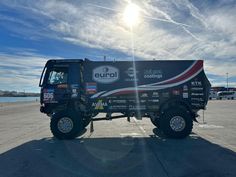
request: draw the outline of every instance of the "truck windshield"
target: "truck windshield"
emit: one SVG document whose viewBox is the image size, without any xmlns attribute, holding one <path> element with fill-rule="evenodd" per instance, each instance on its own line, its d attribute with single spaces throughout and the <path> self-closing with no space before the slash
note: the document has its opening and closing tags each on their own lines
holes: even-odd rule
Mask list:
<svg viewBox="0 0 236 177">
<path fill-rule="evenodd" d="M 68 79 L 68 70 L 69 69 L 60 67 L 58 68 L 52 68 L 49 73 L 47 81 L 47 84 L 53 85 L 62 84 L 66 84 Z"/>
</svg>

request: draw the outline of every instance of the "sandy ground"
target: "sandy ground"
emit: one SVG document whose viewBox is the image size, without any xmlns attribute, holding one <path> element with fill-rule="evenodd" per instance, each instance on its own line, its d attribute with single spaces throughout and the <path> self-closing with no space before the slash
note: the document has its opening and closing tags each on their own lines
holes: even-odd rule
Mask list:
<svg viewBox="0 0 236 177">
<path fill-rule="evenodd" d="M 94 123 L 95 132 L 90 133 L 88 128 L 82 136 L 74 140 L 68 141 L 60 141 L 53 138 L 49 129 L 49 118 L 39 112 L 39 103 L 34 102 L 22 103 L 0 103 L 0 177 L 44 177 L 48 176 L 63 177 L 106 177 L 110 176 L 145 177 L 191 177 L 231 176 L 236 177 L 236 101 L 226 101 L 211 101 L 208 105 L 208 110 L 205 111 L 205 124 L 195 124 L 192 135 L 184 140 L 173 140 L 164 138 L 156 128 L 152 125 L 148 119 L 144 119 L 140 122 L 133 119 L 128 123 L 125 118 L 111 121 L 102 121 Z M 202 117 L 198 120 L 203 123 Z"/>
</svg>

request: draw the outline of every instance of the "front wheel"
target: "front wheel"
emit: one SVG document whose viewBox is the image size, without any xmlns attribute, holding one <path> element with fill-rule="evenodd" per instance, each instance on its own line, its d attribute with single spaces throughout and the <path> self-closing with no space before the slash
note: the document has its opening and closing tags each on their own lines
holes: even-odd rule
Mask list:
<svg viewBox="0 0 236 177">
<path fill-rule="evenodd" d="M 73 139 L 77 137 L 83 130 L 83 124 L 81 116 L 81 114 L 77 112 L 71 111 L 72 112 L 68 112 L 64 111 L 66 112 L 59 112 L 52 115 L 50 125 L 51 131 L 54 136 L 59 139 Z"/>
<path fill-rule="evenodd" d="M 163 132 L 167 137 L 174 138 L 184 138 L 188 136 L 191 132 L 192 131 L 193 123 L 192 118 L 186 109 L 182 108 L 173 108 L 168 110 L 161 116 L 160 123 L 160 127 Z"/>
</svg>

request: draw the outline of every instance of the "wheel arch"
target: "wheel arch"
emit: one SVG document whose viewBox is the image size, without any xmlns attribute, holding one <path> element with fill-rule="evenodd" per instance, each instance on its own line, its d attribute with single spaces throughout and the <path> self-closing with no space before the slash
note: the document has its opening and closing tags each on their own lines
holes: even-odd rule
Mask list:
<svg viewBox="0 0 236 177">
<path fill-rule="evenodd" d="M 186 109 L 190 114 L 193 120 L 197 119 L 196 118 L 196 115 L 195 114 L 192 110 L 190 105 L 187 101 L 180 99 L 170 99 L 165 102 L 161 104 L 160 109 L 160 115 L 163 114 L 164 114 L 164 112 L 171 108 L 178 107 L 182 107 Z"/>
</svg>

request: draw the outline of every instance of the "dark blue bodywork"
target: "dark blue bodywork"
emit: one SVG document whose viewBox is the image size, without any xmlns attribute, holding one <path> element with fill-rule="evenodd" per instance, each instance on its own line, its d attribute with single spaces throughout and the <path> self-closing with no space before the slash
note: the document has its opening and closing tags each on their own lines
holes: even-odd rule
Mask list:
<svg viewBox="0 0 236 177">
<path fill-rule="evenodd" d="M 204 72 L 202 60 L 185 60 L 145 61 L 136 61 L 135 63 L 131 61 L 96 61 L 73 59 L 75 60 L 49 60 L 46 65 L 46 71 L 44 76 L 40 82 L 41 90 L 41 111 L 50 114 L 57 110 L 64 109 L 75 104 L 80 105 L 78 109 L 83 109 L 92 112 L 134 112 L 138 110 L 145 113 L 158 111 L 163 105 L 172 100 L 176 100 L 182 102 L 188 106 L 190 110 L 198 111 L 200 109 L 204 109 L 207 103 L 210 88 L 210 84 Z M 68 82 L 65 84 L 50 85 L 46 82 L 49 76 L 50 69 L 57 67 L 66 67 L 68 70 Z M 44 99 L 44 96 L 53 97 L 52 99 Z"/>
</svg>

